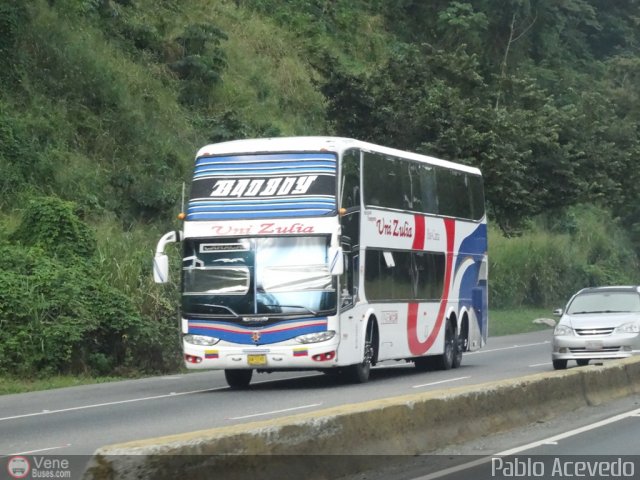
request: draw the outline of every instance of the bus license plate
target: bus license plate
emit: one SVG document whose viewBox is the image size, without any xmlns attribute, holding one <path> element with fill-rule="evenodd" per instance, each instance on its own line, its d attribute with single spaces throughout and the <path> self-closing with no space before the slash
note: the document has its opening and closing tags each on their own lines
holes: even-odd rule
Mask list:
<svg viewBox="0 0 640 480">
<path fill-rule="evenodd" d="M 248 355 L 248 365 L 253 366 L 262 366 L 267 364 L 267 358 L 265 354 L 255 354 L 251 355 Z"/>
</svg>

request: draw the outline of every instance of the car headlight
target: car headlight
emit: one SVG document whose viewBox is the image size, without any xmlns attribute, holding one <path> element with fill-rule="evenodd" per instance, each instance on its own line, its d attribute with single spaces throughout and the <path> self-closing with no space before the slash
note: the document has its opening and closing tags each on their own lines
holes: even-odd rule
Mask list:
<svg viewBox="0 0 640 480">
<path fill-rule="evenodd" d="M 619 326 L 615 328 L 614 333 L 627 333 L 625 334 L 634 333 L 640 333 L 640 325 L 636 322 L 631 322 Z"/>
<path fill-rule="evenodd" d="M 572 328 L 562 324 L 560 324 L 555 327 L 554 331 L 554 335 L 557 336 L 562 336 L 573 335 L 574 332 Z"/>
<path fill-rule="evenodd" d="M 217 344 L 220 340 L 219 338 L 200 335 L 187 334 L 183 336 L 184 341 L 188 343 L 193 345 L 204 346 L 211 346 Z"/>
<path fill-rule="evenodd" d="M 335 335 L 335 331 L 331 330 L 327 331 L 307 334 L 296 337 L 295 340 L 300 343 L 306 344 L 311 343 L 315 343 L 325 341 L 332 339 Z"/>
</svg>

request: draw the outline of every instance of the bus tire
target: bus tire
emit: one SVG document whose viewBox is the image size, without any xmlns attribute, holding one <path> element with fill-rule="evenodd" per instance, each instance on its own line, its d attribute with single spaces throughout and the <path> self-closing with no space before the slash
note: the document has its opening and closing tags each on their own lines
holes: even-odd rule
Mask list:
<svg viewBox="0 0 640 480">
<path fill-rule="evenodd" d="M 227 369 L 223 372 L 225 373 L 225 378 L 229 386 L 233 389 L 242 389 L 247 388 L 250 383 L 252 377 L 253 371 L 252 369 Z"/>
<path fill-rule="evenodd" d="M 457 368 L 461 365 L 464 348 L 464 340 L 459 337 L 460 336 L 455 336 L 454 347 L 454 355 L 453 357 L 452 368 Z"/>
<path fill-rule="evenodd" d="M 454 364 L 454 359 L 456 356 L 456 339 L 455 330 L 451 322 L 447 321 L 445 329 L 445 333 L 444 350 L 442 354 L 436 357 L 436 364 L 439 370 L 448 370 L 452 368 Z"/>
<path fill-rule="evenodd" d="M 465 316 L 462 321 L 458 334 L 457 333 L 455 344 L 456 348 L 453 365 L 453 368 L 457 368 L 461 365 L 463 353 L 467 350 L 468 346 L 468 318 Z"/>
<path fill-rule="evenodd" d="M 367 331 L 365 341 L 363 359 L 361 363 L 349 366 L 345 370 L 347 380 L 352 383 L 365 383 L 369 380 L 371 367 L 374 360 L 376 351 L 374 322 L 370 322 L 367 327 Z"/>
</svg>

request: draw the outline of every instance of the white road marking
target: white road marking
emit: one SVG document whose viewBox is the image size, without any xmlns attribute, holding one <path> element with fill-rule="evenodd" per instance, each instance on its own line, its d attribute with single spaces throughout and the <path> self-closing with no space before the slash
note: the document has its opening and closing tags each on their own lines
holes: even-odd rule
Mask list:
<svg viewBox="0 0 640 480">
<path fill-rule="evenodd" d="M 217 387 L 219 388 L 206 389 L 183 392 L 177 393 L 173 395 L 169 394 L 136 398 L 124 400 L 79 406 L 55 410 L 46 410 L 39 412 L 31 413 L 0 418 L 0 421 L 4 421 L 37 416 L 81 410 L 100 407 L 117 405 L 142 401 L 160 399 L 174 396 L 178 396 L 221 390 L 225 390 L 229 387 Z"/>
<path fill-rule="evenodd" d="M 535 448 L 549 442 L 557 442 L 560 440 L 602 427 L 630 417 L 640 415 L 640 408 L 632 411 L 619 414 L 609 418 L 553 436 L 545 439 L 498 453 L 494 456 L 504 456 L 513 455 L 523 451 Z"/>
<path fill-rule="evenodd" d="M 1 417 L 0 421 L 4 421 L 52 414 L 109 406 L 131 403 L 143 401 L 154 400 L 172 397 L 188 395 L 198 393 L 210 392 L 224 390 L 228 390 L 230 387 L 224 386 L 225 387 L 220 387 L 182 392 L 171 392 L 167 394 L 145 397 L 95 404 L 86 405 L 54 410 L 45 410 L 38 412 L 5 417 Z M 253 384 L 262 384 L 266 383 L 299 378 L 304 378 L 307 376 L 299 376 L 295 377 L 289 377 L 285 379 L 272 379 L 259 382 L 253 382 Z"/>
<path fill-rule="evenodd" d="M 252 414 L 243 416 L 233 417 L 228 418 L 228 420 L 239 420 L 256 417 L 289 412 L 298 410 L 311 408 L 321 406 L 322 402 L 317 404 L 313 404 L 290 408 L 286 409 L 278 410 L 267 412 Z"/>
<path fill-rule="evenodd" d="M 490 462 L 492 457 L 483 457 L 476 460 L 452 467 L 447 468 L 424 476 L 416 477 L 412 480 L 432 480 L 469 469 L 473 468 L 480 465 Z"/>
<path fill-rule="evenodd" d="M 550 340 L 540 342 L 520 345 L 516 344 L 508 347 L 503 347 L 492 349 L 484 349 L 472 352 L 465 353 L 465 355 L 481 354 L 494 352 L 497 351 L 501 351 L 527 347 L 549 344 Z"/>
<path fill-rule="evenodd" d="M 467 379 L 472 377 L 468 376 L 464 376 L 466 377 L 460 377 L 433 382 L 425 384 L 415 385 L 411 387 L 414 388 L 419 388 L 423 387 L 436 385 L 451 382 Z"/>
<path fill-rule="evenodd" d="M 253 385 L 269 383 L 285 381 L 312 377 L 316 376 L 321 377 L 325 375 L 323 374 L 319 374 L 315 371 L 312 371 L 308 373 L 310 374 L 296 376 L 294 377 L 289 377 L 277 379 L 272 379 L 260 381 L 251 382 L 251 385 Z"/>
<path fill-rule="evenodd" d="M 66 444 L 64 445 L 58 446 L 45 448 L 34 450 L 27 451 L 14 453 L 7 455 L 0 455 L 0 458 L 6 458 L 18 455 L 25 455 L 44 452 L 49 451 L 66 448 L 70 447 L 73 444 Z"/>
<path fill-rule="evenodd" d="M 552 362 L 544 362 L 546 363 L 542 363 L 536 364 L 528 365 L 528 367 L 533 368 L 541 366 L 547 366 L 552 364 Z"/>
<path fill-rule="evenodd" d="M 527 444 L 522 446 L 496 453 L 490 456 L 486 456 L 474 461 L 466 463 L 445 469 L 423 476 L 414 478 L 413 480 L 432 480 L 469 469 L 483 464 L 491 462 L 493 458 L 503 456 L 509 456 L 517 454 L 527 450 L 533 449 L 543 445 L 557 445 L 558 441 L 564 439 L 595 429 L 605 426 L 630 417 L 640 416 L 640 408 L 632 411 L 623 413 L 600 421 L 541 440 Z"/>
</svg>

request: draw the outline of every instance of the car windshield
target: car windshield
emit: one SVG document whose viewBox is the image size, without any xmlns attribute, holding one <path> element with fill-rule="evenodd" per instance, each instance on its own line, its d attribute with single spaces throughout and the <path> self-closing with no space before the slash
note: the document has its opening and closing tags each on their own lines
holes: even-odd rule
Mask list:
<svg viewBox="0 0 640 480">
<path fill-rule="evenodd" d="M 186 240 L 183 262 L 183 311 L 187 314 L 197 314 L 235 317 L 270 314 L 312 315 L 336 308 L 335 278 L 331 276 L 327 262 L 329 237 L 312 237 L 241 238 L 216 241 Z"/>
<path fill-rule="evenodd" d="M 609 313 L 618 312 L 640 312 L 640 294 L 633 292 L 621 292 L 593 292 L 577 295 L 570 304 L 567 309 L 567 314 Z"/>
</svg>

